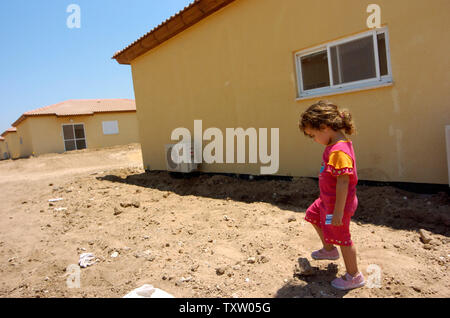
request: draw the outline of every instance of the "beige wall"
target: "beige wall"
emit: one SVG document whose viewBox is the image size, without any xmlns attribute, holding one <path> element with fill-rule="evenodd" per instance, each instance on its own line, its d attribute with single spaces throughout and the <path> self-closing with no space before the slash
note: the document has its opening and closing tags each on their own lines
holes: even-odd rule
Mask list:
<svg viewBox="0 0 450 318">
<path fill-rule="evenodd" d="M 6 145 L 4 141 L 0 141 L 0 160 L 4 160 L 5 158 L 4 154 L 7 153 L 8 153 Z M 9 156 L 9 155 L 10 154 L 6 155 Z"/>
<path fill-rule="evenodd" d="M 18 125 L 17 129 L 24 132 L 24 148 L 21 153 L 28 153 L 37 155 L 47 153 L 60 153 L 64 152 L 64 144 L 62 130 L 62 124 L 84 124 L 87 144 L 87 148 L 98 148 L 139 142 L 136 116 L 136 112 L 117 112 L 113 113 L 96 114 L 91 116 L 75 116 L 67 117 L 45 116 L 28 117 L 27 119 Z M 103 135 L 102 121 L 118 121 L 119 130 L 119 134 L 111 135 Z M 31 143 L 25 143 L 26 140 Z"/>
<path fill-rule="evenodd" d="M 125 112 L 123 113 L 96 114 L 97 118 L 89 125 L 89 131 L 86 132 L 90 141 L 89 147 L 106 147 L 139 142 L 136 112 Z M 114 121 L 118 120 L 119 130 L 119 135 L 103 135 L 102 121 Z"/>
<path fill-rule="evenodd" d="M 31 156 L 33 152 L 32 141 L 32 136 L 30 129 L 30 121 L 25 120 L 15 128 L 17 129 L 17 133 L 22 139 L 22 143 L 20 146 L 20 157 L 27 157 Z"/>
<path fill-rule="evenodd" d="M 5 143 L 7 150 L 9 153 L 10 158 L 15 159 L 21 158 L 20 157 L 20 150 L 19 135 L 15 132 L 10 132 L 5 135 L 4 137 L 5 139 Z"/>
<path fill-rule="evenodd" d="M 133 61 L 132 68 L 144 165 L 153 170 L 166 170 L 164 145 L 170 142 L 171 131 L 178 127 L 186 127 L 193 132 L 194 119 L 203 119 L 203 128 L 218 127 L 224 132 L 227 127 L 280 128 L 280 164 L 279 175 L 308 176 L 317 177 L 321 162 L 322 146 L 307 139 L 298 130 L 299 115 L 310 105 L 321 98 L 317 97 L 310 100 L 296 101 L 297 89 L 294 55 L 299 50 L 366 31 L 367 7 L 373 1 L 351 0 L 302 1 L 294 0 L 238 0 Z M 351 137 L 354 142 L 360 180 L 418 182 L 448 184 L 444 126 L 450 124 L 449 47 L 446 31 L 450 29 L 450 2 L 446 0 L 434 0 L 430 2 L 419 0 L 379 0 L 382 22 L 389 30 L 392 69 L 394 85 L 388 87 L 325 97 L 352 111 L 359 135 Z M 230 172 L 259 174 L 260 165 L 223 165 L 202 165 L 203 171 Z"/>
</svg>

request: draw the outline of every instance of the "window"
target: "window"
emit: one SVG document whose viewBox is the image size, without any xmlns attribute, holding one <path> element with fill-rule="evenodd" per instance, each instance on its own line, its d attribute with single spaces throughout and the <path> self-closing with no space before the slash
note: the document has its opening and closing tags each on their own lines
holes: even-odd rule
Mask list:
<svg viewBox="0 0 450 318">
<path fill-rule="evenodd" d="M 310 54 L 301 58 L 301 65 L 303 73 L 303 86 L 305 90 L 308 90 L 317 88 L 330 86 L 330 82 L 328 66 L 328 59 L 326 50 Z"/>
<path fill-rule="evenodd" d="M 103 130 L 103 134 L 106 135 L 119 134 L 118 121 L 104 121 L 103 123 L 102 121 Z"/>
<path fill-rule="evenodd" d="M 296 53 L 296 59 L 298 82 L 299 86 L 298 91 L 298 97 L 303 98 L 365 88 L 386 85 L 392 82 L 392 76 L 390 68 L 390 58 L 388 42 L 388 33 L 386 28 L 371 31 L 355 36 Z"/>
<path fill-rule="evenodd" d="M 84 124 L 69 124 L 67 125 L 63 125 L 63 136 L 65 148 L 65 151 L 79 150 L 87 148 L 85 133 Z"/>
</svg>

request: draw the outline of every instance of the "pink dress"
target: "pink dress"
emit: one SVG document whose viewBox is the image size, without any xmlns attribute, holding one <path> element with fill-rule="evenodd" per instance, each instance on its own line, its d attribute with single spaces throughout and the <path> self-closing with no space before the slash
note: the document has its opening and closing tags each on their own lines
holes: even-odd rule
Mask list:
<svg viewBox="0 0 450 318">
<path fill-rule="evenodd" d="M 353 146 L 351 141 L 339 141 L 336 143 L 326 147 L 324 151 L 322 164 L 319 175 L 319 179 L 320 197 L 307 209 L 305 220 L 318 226 L 322 229 L 326 243 L 344 246 L 350 246 L 353 244 L 349 230 L 350 220 L 357 208 L 358 204 L 358 200 L 356 194 L 356 187 L 358 180 L 356 162 Z M 336 188 L 337 176 L 349 174 L 349 182 L 348 191 L 343 218 L 343 226 L 336 227 L 326 222 L 328 215 L 333 215 L 336 198 Z"/>
</svg>

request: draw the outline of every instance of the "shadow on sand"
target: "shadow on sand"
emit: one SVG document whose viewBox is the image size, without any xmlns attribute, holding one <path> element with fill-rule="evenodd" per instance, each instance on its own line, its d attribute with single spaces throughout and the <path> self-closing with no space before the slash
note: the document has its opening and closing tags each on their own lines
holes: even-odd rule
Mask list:
<svg viewBox="0 0 450 318">
<path fill-rule="evenodd" d="M 120 172 L 96 178 L 101 181 L 129 184 L 164 191 L 169 191 L 182 196 L 198 196 L 216 199 L 224 199 L 249 203 L 256 202 L 265 202 L 286 210 L 297 212 L 305 212 L 308 207 L 319 195 L 318 182 L 317 178 L 298 178 L 274 176 L 256 176 L 233 174 L 195 172 L 190 174 L 175 173 L 164 171 L 149 171 L 144 173 L 130 174 Z M 360 181 L 357 186 L 358 208 L 352 220 L 360 224 L 371 224 L 404 230 L 415 230 L 424 229 L 434 233 L 449 236 L 450 232 L 450 200 L 448 188 L 434 185 L 406 184 L 392 184 L 377 182 Z"/>
</svg>

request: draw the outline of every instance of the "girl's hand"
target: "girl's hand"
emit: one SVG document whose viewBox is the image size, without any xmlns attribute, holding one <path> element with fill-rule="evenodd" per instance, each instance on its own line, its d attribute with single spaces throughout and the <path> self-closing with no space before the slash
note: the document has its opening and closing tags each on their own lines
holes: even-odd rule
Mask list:
<svg viewBox="0 0 450 318">
<path fill-rule="evenodd" d="M 343 215 L 340 213 L 336 213 L 336 211 L 333 215 L 332 222 L 330 223 L 334 226 L 341 226 L 343 225 L 342 220 Z"/>
</svg>

